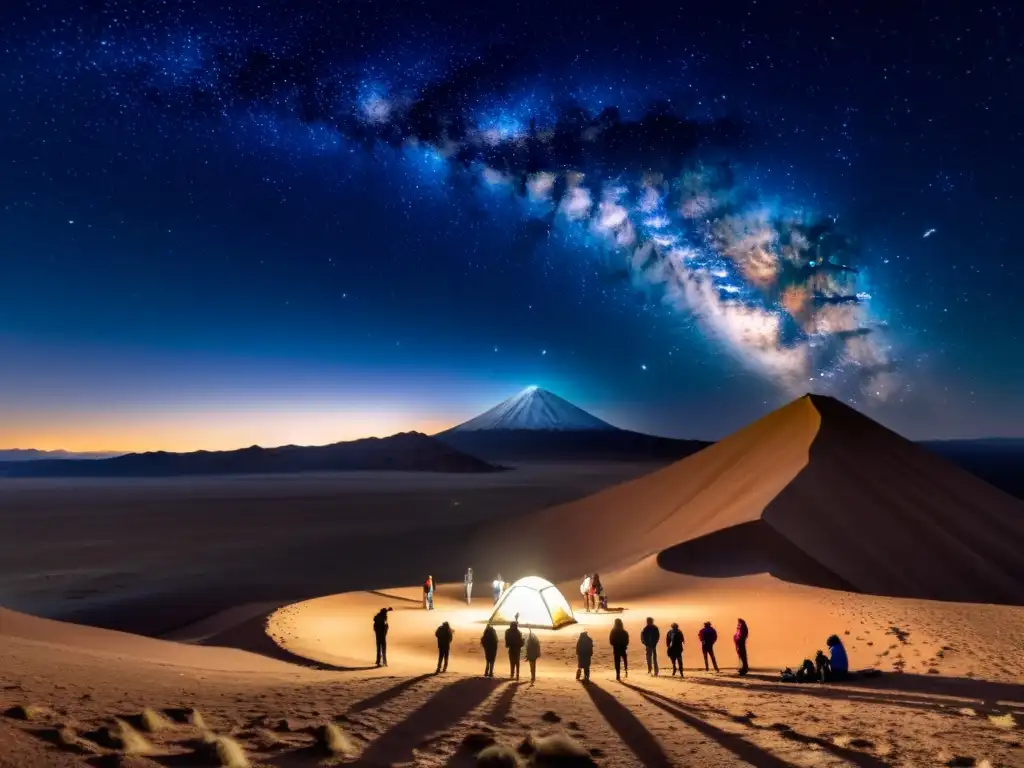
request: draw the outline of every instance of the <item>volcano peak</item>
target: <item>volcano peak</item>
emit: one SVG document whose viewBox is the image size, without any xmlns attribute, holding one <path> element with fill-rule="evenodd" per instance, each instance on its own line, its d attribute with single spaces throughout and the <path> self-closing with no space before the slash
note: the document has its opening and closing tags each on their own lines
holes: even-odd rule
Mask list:
<svg viewBox="0 0 1024 768">
<path fill-rule="evenodd" d="M 495 430 L 572 431 L 597 430 L 612 431 L 616 428 L 546 389 L 531 385 L 485 412 L 453 428 L 452 432 L 463 432 Z"/>
</svg>

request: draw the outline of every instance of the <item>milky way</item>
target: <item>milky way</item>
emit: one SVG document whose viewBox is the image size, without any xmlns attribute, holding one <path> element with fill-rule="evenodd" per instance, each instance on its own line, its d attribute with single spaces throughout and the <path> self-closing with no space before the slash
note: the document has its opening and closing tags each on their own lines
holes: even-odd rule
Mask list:
<svg viewBox="0 0 1024 768">
<path fill-rule="evenodd" d="M 750 369 L 794 393 L 812 389 L 852 399 L 888 397 L 901 386 L 889 331 L 872 311 L 872 295 L 857 267 L 856 247 L 834 220 L 807 210 L 788 210 L 764 197 L 754 185 L 737 177 L 730 159 L 748 133 L 742 119 L 680 114 L 668 103 L 654 103 L 636 115 L 612 105 L 589 110 L 570 94 L 551 89 L 522 98 L 525 75 L 510 79 L 502 50 L 459 61 L 444 71 L 389 79 L 367 66 L 337 66 L 329 55 L 292 55 L 221 34 L 216 44 L 192 33 L 173 36 L 174 44 L 133 46 L 112 40 L 94 41 L 85 69 L 101 75 L 115 102 L 189 118 L 275 126 L 298 123 L 322 141 L 334 140 L 369 151 L 418 149 L 448 169 L 450 176 L 492 189 L 505 189 L 517 200 L 530 241 L 541 241 L 561 229 L 584 235 L 584 251 L 599 251 L 612 274 L 622 275 L 642 291 L 653 292 L 681 319 L 695 323 L 709 339 Z"/>
</svg>

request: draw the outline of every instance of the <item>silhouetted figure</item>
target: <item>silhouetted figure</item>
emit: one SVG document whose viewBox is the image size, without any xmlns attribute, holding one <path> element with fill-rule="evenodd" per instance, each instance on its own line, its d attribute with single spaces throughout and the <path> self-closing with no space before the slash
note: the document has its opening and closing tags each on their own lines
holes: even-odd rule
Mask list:
<svg viewBox="0 0 1024 768">
<path fill-rule="evenodd" d="M 497 633 L 495 629 L 492 625 L 488 624 L 483 633 L 481 640 L 481 645 L 484 651 L 485 659 L 485 677 L 493 677 L 494 673 L 494 666 L 498 649 L 499 642 Z"/>
<path fill-rule="evenodd" d="M 473 570 L 470 566 L 464 576 L 464 587 L 467 604 L 471 604 L 473 584 Z"/>
<path fill-rule="evenodd" d="M 510 678 L 519 679 L 520 661 L 521 653 L 524 643 L 522 634 L 518 627 L 518 623 L 513 621 L 505 633 L 505 645 L 508 651 L 510 666 Z"/>
<path fill-rule="evenodd" d="M 499 573 L 492 583 L 492 588 L 494 603 L 497 604 L 504 589 L 504 582 L 500 573 Z"/>
<path fill-rule="evenodd" d="M 673 669 L 672 673 L 674 677 L 678 668 L 679 676 L 683 676 L 683 665 L 682 661 L 684 641 L 684 636 L 677 623 L 672 623 L 670 629 L 666 635 L 667 654 L 672 664 Z"/>
<path fill-rule="evenodd" d="M 526 641 L 526 657 L 530 667 L 531 685 L 535 684 L 536 676 L 536 664 L 541 655 L 541 648 L 539 639 L 531 630 Z"/>
<path fill-rule="evenodd" d="M 824 661 L 824 665 L 816 665 L 819 677 L 822 682 L 841 680 L 847 677 L 849 673 L 849 664 L 846 650 L 838 635 L 832 635 L 825 641 L 829 649 L 829 655 L 827 659 L 819 650 L 818 654 Z"/>
<path fill-rule="evenodd" d="M 641 633 L 641 641 L 645 648 L 648 673 L 658 677 L 659 669 L 657 654 L 658 646 L 660 639 L 660 629 L 654 624 L 654 620 L 651 616 L 646 619 L 646 625 Z"/>
<path fill-rule="evenodd" d="M 424 608 L 427 610 L 433 610 L 434 582 L 433 577 L 429 575 L 423 585 L 424 601 Z"/>
<path fill-rule="evenodd" d="M 628 679 L 628 663 L 627 652 L 629 641 L 629 636 L 623 625 L 622 620 L 617 618 L 608 638 L 613 650 L 614 663 L 616 674 L 616 680 L 621 680 L 620 671 L 624 671 Z"/>
<path fill-rule="evenodd" d="M 591 578 L 589 575 L 585 575 L 580 587 L 581 596 L 582 596 L 584 604 L 584 609 L 586 612 L 590 612 L 591 600 L 590 592 L 591 588 Z"/>
<path fill-rule="evenodd" d="M 576 652 L 578 664 L 576 679 L 579 680 L 582 674 L 584 680 L 589 682 L 590 676 L 590 667 L 594 649 L 593 642 L 585 629 L 579 636 L 576 647 Z"/>
<path fill-rule="evenodd" d="M 709 620 L 698 633 L 698 639 L 700 640 L 702 652 L 706 670 L 709 671 L 709 658 L 716 672 L 720 671 L 714 653 L 714 645 L 717 640 L 717 632 L 712 626 Z"/>
<path fill-rule="evenodd" d="M 742 676 L 747 674 L 749 670 L 746 645 L 749 632 L 746 622 L 740 618 L 733 638 L 737 654 L 741 664 L 738 674 Z"/>
<path fill-rule="evenodd" d="M 604 593 L 603 586 L 601 582 L 599 574 L 595 573 L 592 578 L 591 585 L 591 596 L 592 606 L 595 611 L 598 611 L 601 604 Z"/>
<path fill-rule="evenodd" d="M 444 621 L 438 628 L 434 634 L 437 639 L 438 649 L 438 663 L 436 673 L 440 673 L 447 670 L 450 648 L 453 639 L 454 631 L 450 626 L 448 621 Z"/>
<path fill-rule="evenodd" d="M 376 666 L 387 666 L 387 648 L 386 639 L 389 628 L 387 617 L 392 608 L 382 608 L 374 617 L 373 622 L 373 626 L 376 642 Z"/>
</svg>

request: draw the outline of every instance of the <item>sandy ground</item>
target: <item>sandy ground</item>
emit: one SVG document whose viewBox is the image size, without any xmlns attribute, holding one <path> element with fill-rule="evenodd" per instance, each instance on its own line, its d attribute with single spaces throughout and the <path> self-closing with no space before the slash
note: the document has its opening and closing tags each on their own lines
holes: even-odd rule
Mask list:
<svg viewBox="0 0 1024 768">
<path fill-rule="evenodd" d="M 710 577 L 665 554 L 737 526 L 760 524 L 794 478 L 836 477 L 816 470 L 812 447 L 821 425 L 805 402 L 661 473 L 573 504 L 581 496 L 640 473 L 640 468 L 550 467 L 483 477 L 339 477 L 0 486 L 0 589 L 7 604 L 135 631 L 131 634 L 0 610 L 0 766 L 410 765 L 468 767 L 487 743 L 538 748 L 522 765 L 681 766 L 1024 766 L 1024 607 L 859 594 L 763 573 Z M 557 578 L 579 621 L 558 631 L 537 631 L 543 648 L 536 682 L 506 680 L 507 658 L 499 651 L 496 679 L 484 678 L 479 638 L 490 612 L 488 583 L 496 563 L 478 556 L 480 531 L 505 548 L 511 560 L 548 562 L 538 575 Z M 844 684 L 782 684 L 778 672 L 813 654 L 833 632 L 845 640 L 853 668 L 873 668 L 881 674 Z M 648 676 L 638 636 L 647 615 L 665 632 L 675 620 L 686 634 L 685 678 L 661 677 Z M 983 547 L 1003 525 L 998 566 L 970 565 L 985 583 L 1012 585 L 1019 566 L 1002 551 L 1022 525 L 1008 505 L 973 517 L 972 541 Z M 859 518 L 865 530 L 891 515 L 921 515 L 930 502 L 919 480 L 904 497 L 892 482 L 871 497 L 873 508 Z M 576 585 L 584 572 L 599 569 L 616 614 L 581 613 Z M 622 617 L 631 635 L 631 675 L 615 682 L 607 639 L 613 618 Z M 850 579 L 852 542 L 830 561 L 828 531 L 804 545 L 822 567 Z M 374 667 L 372 615 L 390 605 L 389 667 Z M 704 671 L 694 638 L 707 619 L 717 626 L 719 673 Z M 751 675 L 739 677 L 730 638 L 738 616 L 749 622 Z M 585 627 L 596 647 L 591 684 L 576 681 L 573 647 Z M 935 562 L 902 533 L 897 542 L 917 586 Z M 448 620 L 456 632 L 448 671 L 437 675 L 434 629 Z M 585 762 L 551 762 L 543 735 L 568 734 Z M 441 582 L 434 612 L 422 610 L 418 584 L 430 572 Z M 477 600 L 466 606 L 457 580 L 467 564 L 475 567 Z M 899 452 L 907 476 L 932 469 Z M 794 558 L 792 545 L 772 556 Z M 942 514 L 955 512 L 943 494 Z"/>
<path fill-rule="evenodd" d="M 0 688 L 0 766 L 98 764 L 120 751 L 103 746 L 102 729 L 117 716 L 142 728 L 145 708 L 166 712 L 171 720 L 155 732 L 144 732 L 152 762 L 108 763 L 140 765 L 216 765 L 203 755 L 199 729 L 188 724 L 186 712 L 199 709 L 206 727 L 235 738 L 254 765 L 294 766 L 324 764 L 473 766 L 472 747 L 493 740 L 516 747 L 531 733 L 567 732 L 603 766 L 830 766 L 1023 765 L 1024 685 L 1024 613 L 1021 609 L 870 597 L 786 584 L 767 576 L 713 581 L 672 576 L 679 581 L 673 597 L 628 604 L 622 614 L 578 614 L 579 624 L 556 631 L 538 631 L 543 646 L 536 685 L 529 683 L 526 663 L 519 684 L 507 681 L 507 658 L 499 653 L 498 678 L 483 679 L 479 635 L 491 609 L 485 596 L 468 606 L 458 598 L 461 585 L 441 586 L 433 613 L 419 607 L 417 588 L 329 596 L 284 607 L 256 620 L 237 623 L 229 612 L 206 621 L 206 646 L 162 641 L 0 612 L 3 660 Z M 845 637 L 853 665 L 885 669 L 883 676 L 845 685 L 779 684 L 778 669 L 813 651 L 831 630 Z M 639 627 L 648 613 L 664 628 L 678 620 L 687 636 L 685 679 L 647 676 L 638 640 Z M 615 615 L 622 616 L 631 634 L 631 676 L 615 683 L 606 636 Z M 388 669 L 373 669 L 372 613 L 381 605 L 392 605 Z M 720 674 L 705 673 L 692 635 L 705 618 L 718 625 Z M 728 637 L 736 612 L 749 621 L 752 674 L 740 679 Z M 319 755 L 313 730 L 328 721 L 338 724 L 351 739 L 352 757 Z M 584 626 L 596 641 L 591 685 L 577 683 L 571 647 Z M 448 672 L 437 676 L 433 628 L 446 619 L 457 630 Z M 30 720 L 9 709 L 27 705 Z"/>
</svg>

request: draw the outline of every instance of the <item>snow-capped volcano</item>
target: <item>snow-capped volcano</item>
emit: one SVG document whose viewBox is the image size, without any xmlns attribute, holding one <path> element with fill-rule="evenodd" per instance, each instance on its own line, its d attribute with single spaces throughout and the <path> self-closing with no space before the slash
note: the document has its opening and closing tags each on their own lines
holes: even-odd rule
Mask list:
<svg viewBox="0 0 1024 768">
<path fill-rule="evenodd" d="M 483 413 L 449 430 L 451 432 L 467 432 L 501 430 L 564 431 L 582 431 L 589 430 L 618 431 L 616 428 L 550 392 L 532 385 Z"/>
</svg>

